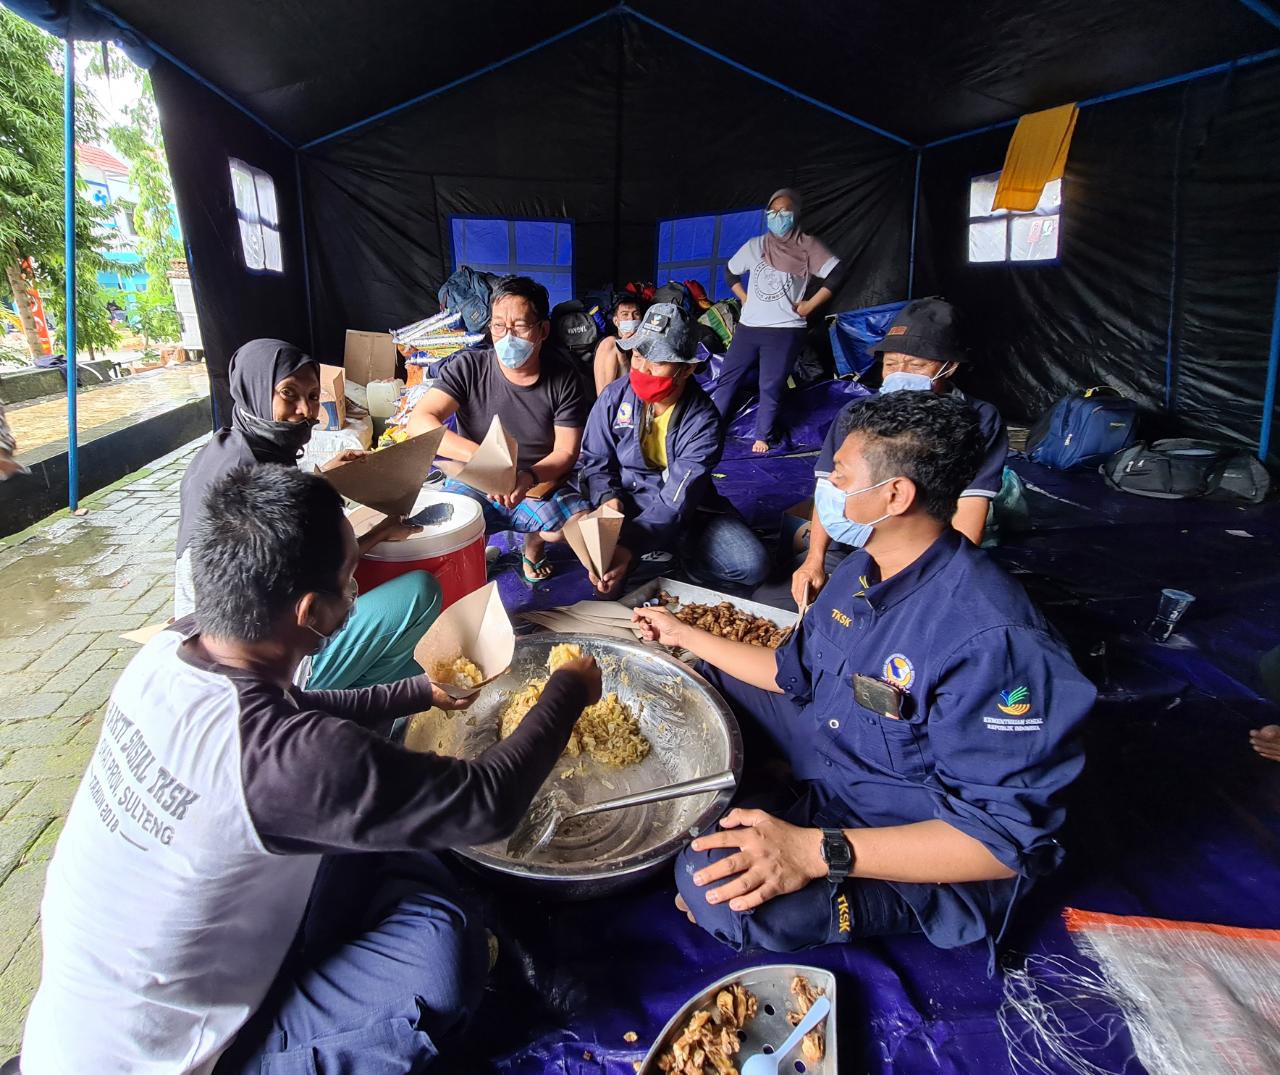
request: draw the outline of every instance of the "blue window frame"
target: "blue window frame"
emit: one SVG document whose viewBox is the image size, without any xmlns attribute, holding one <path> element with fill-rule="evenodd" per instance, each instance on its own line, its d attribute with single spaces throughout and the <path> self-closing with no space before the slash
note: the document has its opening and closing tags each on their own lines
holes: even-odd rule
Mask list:
<svg viewBox="0 0 1280 1075">
<path fill-rule="evenodd" d="M 533 220 L 452 216 L 451 223 L 454 269 L 464 266 L 501 275 L 511 274 L 526 275 L 540 282 L 547 288 L 552 306 L 574 297 L 573 272 L 573 222 L 569 220 Z"/>
<path fill-rule="evenodd" d="M 713 302 L 733 295 L 730 287 L 724 280 L 724 269 L 730 259 L 746 241 L 764 233 L 764 209 L 754 209 L 660 221 L 658 228 L 658 251 L 656 283 L 660 286 L 674 279 L 678 281 L 699 280 Z"/>
</svg>

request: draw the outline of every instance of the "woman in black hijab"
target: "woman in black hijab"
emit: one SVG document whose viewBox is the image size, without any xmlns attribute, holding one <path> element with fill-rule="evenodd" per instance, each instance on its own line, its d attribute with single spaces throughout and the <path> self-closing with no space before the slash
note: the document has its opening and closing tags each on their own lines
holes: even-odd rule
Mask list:
<svg viewBox="0 0 1280 1075">
<path fill-rule="evenodd" d="M 174 616 L 179 619 L 196 611 L 188 546 L 203 497 L 214 482 L 235 468 L 261 463 L 296 465 L 318 419 L 320 395 L 319 363 L 293 345 L 277 339 L 256 339 L 240 347 L 231 358 L 229 376 L 233 407 L 231 425 L 218 431 L 192 460 L 181 483 Z M 343 689 L 394 681 L 422 672 L 412 658 L 412 650 L 441 610 L 442 598 L 438 582 L 427 572 L 407 573 L 359 597 L 350 621 L 312 661 L 307 685 L 313 689 Z M 387 519 L 358 541 L 362 553 L 383 541 L 403 540 L 418 528 L 397 519 Z M 344 452 L 340 458 L 356 458 L 364 452 Z"/>
<path fill-rule="evenodd" d="M 230 387 L 234 403 L 230 427 L 223 427 L 194 457 L 179 488 L 181 512 L 176 549 L 181 565 L 201 502 L 210 486 L 226 473 L 243 466 L 264 463 L 295 465 L 318 417 L 320 388 L 318 363 L 296 347 L 277 339 L 256 339 L 239 348 L 232 357 L 229 369 Z M 185 591 L 180 566 L 174 614 L 180 618 L 193 610 L 188 573 Z"/>
</svg>

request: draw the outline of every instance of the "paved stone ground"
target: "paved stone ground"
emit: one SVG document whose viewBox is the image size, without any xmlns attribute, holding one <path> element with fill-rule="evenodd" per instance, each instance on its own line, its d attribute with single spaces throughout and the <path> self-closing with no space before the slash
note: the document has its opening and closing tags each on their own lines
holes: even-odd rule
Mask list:
<svg viewBox="0 0 1280 1075">
<path fill-rule="evenodd" d="M 178 366 L 162 369 L 82 388 L 78 393 L 77 406 L 78 427 L 82 436 L 99 427 L 121 419 L 136 416 L 140 419 L 150 413 L 176 402 L 208 396 L 210 391 L 207 367 L 202 363 L 186 363 Z M 6 406 L 6 417 L 18 444 L 17 458 L 22 461 L 25 453 L 67 438 L 67 403 L 64 395 L 52 397 Z"/>
<path fill-rule="evenodd" d="M 38 914 L 45 869 L 73 796 L 96 743 L 105 704 L 117 676 L 138 648 L 118 635 L 169 616 L 178 507 L 178 484 L 198 441 L 84 500 L 88 513 L 79 519 L 62 513 L 0 543 L 0 1062 L 17 1052 L 24 1015 L 39 979 L 40 953 Z"/>
</svg>

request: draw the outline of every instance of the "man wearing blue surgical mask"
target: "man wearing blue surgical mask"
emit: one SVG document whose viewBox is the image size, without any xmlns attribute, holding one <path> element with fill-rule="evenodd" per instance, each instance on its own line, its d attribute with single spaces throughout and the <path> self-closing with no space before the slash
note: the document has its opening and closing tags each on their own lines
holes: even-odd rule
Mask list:
<svg viewBox="0 0 1280 1075">
<path fill-rule="evenodd" d="M 958 341 L 955 307 L 939 297 L 912 300 L 900 313 L 884 339 L 874 350 L 882 358 L 882 394 L 903 391 L 927 391 L 966 400 L 977 414 L 983 443 L 983 459 L 977 473 L 960 495 L 951 525 L 975 544 L 981 545 L 990 503 L 1000 492 L 1008 444 L 1004 422 L 993 404 L 966 396 L 953 382 L 954 376 L 970 359 Z M 824 586 L 831 571 L 849 553 L 850 543 L 828 531 L 819 513 L 816 496 L 807 554 L 792 576 L 790 596 L 797 606 L 813 599 Z M 819 494 L 824 480 L 832 472 L 836 431 L 854 401 L 845 408 L 830 427 L 815 469 Z M 757 598 L 785 604 L 776 593 L 758 593 Z"/>
<path fill-rule="evenodd" d="M 630 368 L 630 352 L 619 346 L 619 341 L 633 338 L 640 326 L 645 308 L 643 300 L 638 297 L 624 293 L 615 304 L 611 320 L 618 335 L 607 335 L 597 344 L 593 364 L 593 374 L 597 399 L 602 394 L 607 386 L 628 373 Z"/>
<path fill-rule="evenodd" d="M 528 277 L 511 276 L 500 280 L 493 291 L 489 329 L 494 347 L 464 351 L 448 362 L 436 383 L 414 409 L 407 426 L 410 437 L 439 427 L 456 415 L 457 432 L 445 431 L 438 454 L 465 463 L 471 459 L 496 415 L 518 446 L 516 484 L 509 494 L 492 496 L 451 478 L 443 488 L 476 499 L 484 509 L 487 532 L 514 531 L 524 534 L 522 577 L 531 586 L 550 577 L 552 570 L 544 555 L 546 540 L 557 540 L 566 520 L 590 507 L 566 482 L 578 459 L 588 404 L 579 373 L 543 350 L 550 331 L 548 291 Z"/>
</svg>

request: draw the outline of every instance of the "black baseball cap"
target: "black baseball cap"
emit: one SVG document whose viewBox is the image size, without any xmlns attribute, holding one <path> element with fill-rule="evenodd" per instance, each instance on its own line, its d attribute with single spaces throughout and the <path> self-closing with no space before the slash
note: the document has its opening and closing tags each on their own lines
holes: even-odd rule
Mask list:
<svg viewBox="0 0 1280 1075">
<path fill-rule="evenodd" d="M 898 315 L 885 337 L 873 349 L 873 354 L 878 357 L 885 353 L 899 353 L 944 363 L 969 361 L 969 357 L 958 341 L 956 308 L 945 300 L 936 296 L 910 301 Z"/>
</svg>

